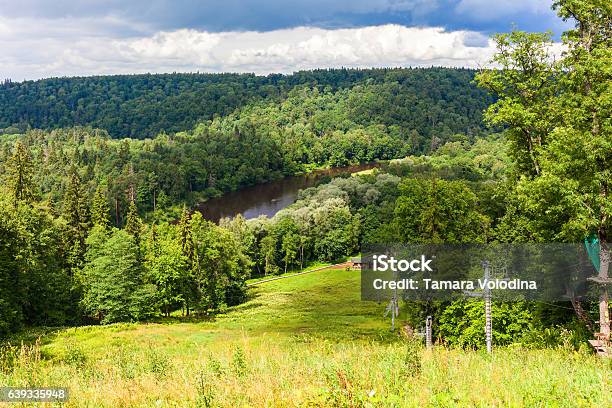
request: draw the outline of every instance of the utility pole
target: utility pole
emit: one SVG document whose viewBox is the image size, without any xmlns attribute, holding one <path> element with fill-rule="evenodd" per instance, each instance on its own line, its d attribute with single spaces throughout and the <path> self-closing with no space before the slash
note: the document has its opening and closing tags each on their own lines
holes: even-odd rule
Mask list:
<svg viewBox="0 0 612 408">
<path fill-rule="evenodd" d="M 426 339 L 426 347 L 427 349 L 431 349 L 433 345 L 432 340 L 432 316 L 427 316 L 426 321 L 426 333 L 425 331 Z"/>
<path fill-rule="evenodd" d="M 464 291 L 465 294 L 472 297 L 481 297 L 484 299 L 485 307 L 485 335 L 487 352 L 490 353 L 492 352 L 492 293 L 487 284 L 491 276 L 490 267 L 490 263 L 486 260 L 482 262 L 484 273 L 484 277 L 483 277 L 485 284 L 483 292 L 476 292 Z"/>
<path fill-rule="evenodd" d="M 395 317 L 399 316 L 399 307 L 397 295 L 397 286 L 394 290 L 394 293 L 391 299 L 386 308 L 385 315 L 384 313 L 385 318 L 390 312 L 391 314 L 391 318 L 392 326 L 391 330 L 394 331 L 395 329 Z M 397 279 L 397 275 L 395 273 L 395 279 Z"/>
<path fill-rule="evenodd" d="M 487 352 L 490 353 L 492 352 L 492 327 L 491 304 L 491 291 L 486 283 L 487 283 L 490 277 L 490 272 L 488 260 L 483 262 L 485 286 L 484 290 L 485 312 L 485 332 Z"/>
</svg>

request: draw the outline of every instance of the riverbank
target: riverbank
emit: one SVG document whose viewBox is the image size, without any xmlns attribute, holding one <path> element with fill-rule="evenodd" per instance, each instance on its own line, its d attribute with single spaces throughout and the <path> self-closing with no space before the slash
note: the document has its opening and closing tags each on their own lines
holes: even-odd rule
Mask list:
<svg viewBox="0 0 612 408">
<path fill-rule="evenodd" d="M 370 170 L 382 166 L 384 161 L 341 167 L 313 168 L 304 173 L 286 177 L 277 180 L 242 188 L 238 190 L 226 193 L 219 197 L 211 198 L 198 204 L 196 207 L 206 219 L 216 222 L 225 217 L 233 217 L 241 213 L 247 220 L 263 215 L 271 217 L 279 211 L 295 202 L 300 190 L 315 186 L 329 178 L 335 177 L 345 174 L 352 174 Z"/>
</svg>

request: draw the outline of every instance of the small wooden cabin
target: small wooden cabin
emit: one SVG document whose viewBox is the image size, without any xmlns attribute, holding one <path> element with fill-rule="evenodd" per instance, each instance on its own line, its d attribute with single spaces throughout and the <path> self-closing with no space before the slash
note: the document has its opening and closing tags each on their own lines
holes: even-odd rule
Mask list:
<svg viewBox="0 0 612 408">
<path fill-rule="evenodd" d="M 365 262 L 362 261 L 361 257 L 352 257 L 349 262 L 349 265 L 352 270 L 360 270 L 366 266 Z"/>
</svg>

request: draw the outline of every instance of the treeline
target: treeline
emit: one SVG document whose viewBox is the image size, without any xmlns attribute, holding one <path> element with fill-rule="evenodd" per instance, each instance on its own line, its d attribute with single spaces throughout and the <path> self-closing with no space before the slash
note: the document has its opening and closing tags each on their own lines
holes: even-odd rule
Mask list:
<svg viewBox="0 0 612 408">
<path fill-rule="evenodd" d="M 229 232 L 203 219 L 200 213 L 183 217 L 177 225 L 143 225 L 132 204 L 125 229 L 111 228 L 108 223 L 108 210 L 96 195 L 88 208 L 83 196 L 75 196 L 70 212 L 58 213 L 45 203 L 30 201 L 27 196 L 16 200 L 15 190 L 0 189 L 0 196 L 0 305 L 0 336 L 14 332 L 26 325 L 51 326 L 92 322 L 110 323 L 120 321 L 135 321 L 180 310 L 185 314 L 214 312 L 222 306 L 240 303 L 245 297 L 245 279 L 249 276 L 250 262 L 239 244 Z"/>
<path fill-rule="evenodd" d="M 129 201 L 135 200 L 141 214 L 150 213 L 152 217 L 161 216 L 165 210 L 185 202 L 192 202 L 243 186 L 262 182 L 282 176 L 285 172 L 280 150 L 273 140 L 261 137 L 253 132 L 245 132 L 238 135 L 232 132 L 211 134 L 207 129 L 174 136 L 161 135 L 156 138 L 140 141 L 125 139 L 121 141 L 113 140 L 103 131 L 81 128 L 73 128 L 48 132 L 32 131 L 16 138 L 32 161 L 33 183 L 33 194 L 38 198 L 53 201 L 60 209 L 65 207 L 65 199 L 72 179 L 91 196 L 98 186 L 104 186 L 104 193 L 113 214 L 112 219 L 114 225 L 118 227 L 125 225 Z M 14 154 L 15 140 L 5 140 L 0 146 L 0 177 L 7 174 L 7 165 Z"/>
<path fill-rule="evenodd" d="M 207 313 L 225 305 L 235 304 L 244 298 L 244 283 L 250 272 L 250 261 L 232 235 L 215 224 L 204 220 L 199 213 L 192 216 L 185 210 L 177 225 L 165 223 L 145 225 L 138 214 L 137 205 L 132 194 L 123 229 L 110 227 L 111 213 L 104 185 L 98 185 L 93 195 L 89 193 L 74 171 L 68 178 L 62 207 L 57 207 L 51 199 L 39 200 L 34 179 L 34 165 L 24 144 L 17 142 L 6 165 L 5 183 L 0 192 L 0 336 L 14 331 L 25 325 L 48 325 L 77 324 L 92 320 L 106 322 L 141 320 L 161 312 L 167 314 L 181 308 L 187 315 L 192 311 Z"/>
<path fill-rule="evenodd" d="M 472 83 L 476 71 L 464 69 L 434 68 L 416 68 L 412 69 L 339 69 L 303 71 L 288 75 L 257 76 L 250 74 L 161 74 L 129 75 L 45 79 L 36 81 L 13 82 L 7 81 L 0 85 L 0 134 L 22 133 L 30 128 L 49 129 L 83 126 L 106 130 L 111 137 L 140 139 L 152 137 L 163 131 L 173 133 L 190 129 L 200 122 L 227 115 L 244 106 L 262 101 L 281 103 L 290 91 L 297 86 L 316 87 L 334 92 L 360 86 L 370 86 L 369 104 L 357 105 L 351 113 L 355 122 L 364 125 L 371 124 L 370 115 L 375 110 L 376 124 L 395 125 L 414 130 L 426 138 L 439 133 L 478 133 L 482 131 L 481 112 L 494 100 Z"/>
</svg>

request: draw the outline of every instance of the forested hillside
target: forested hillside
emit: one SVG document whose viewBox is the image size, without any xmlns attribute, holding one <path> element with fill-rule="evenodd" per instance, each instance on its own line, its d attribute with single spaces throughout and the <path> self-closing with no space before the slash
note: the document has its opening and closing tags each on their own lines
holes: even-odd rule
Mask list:
<svg viewBox="0 0 612 408">
<path fill-rule="evenodd" d="M 372 77 L 350 88 L 341 88 L 300 85 L 284 92 L 282 86 L 274 88 L 284 96 L 252 100 L 229 114 L 202 122 L 183 132 L 161 132 L 153 137 L 144 139 L 113 139 L 107 130 L 88 127 L 75 127 L 51 130 L 27 130 L 24 135 L 0 135 L 0 176 L 6 173 L 16 139 L 22 144 L 26 155 L 32 159 L 34 196 L 43 199 L 50 199 L 61 207 L 72 180 L 90 197 L 99 185 L 104 191 L 112 210 L 115 226 L 123 225 L 130 200 L 136 200 L 140 211 L 144 213 L 182 203 L 189 204 L 233 190 L 322 166 L 339 166 L 397 158 L 412 154 L 432 152 L 448 141 L 472 142 L 489 132 L 480 122 L 481 110 L 490 99 L 469 84 L 473 71 L 432 69 L 428 70 L 371 70 Z M 307 82 L 318 76 L 342 86 L 367 71 L 318 71 L 289 79 Z M 182 114 L 191 113 L 192 109 L 179 104 L 171 106 Z M 249 76 L 228 76 L 247 80 Z"/>
<path fill-rule="evenodd" d="M 368 101 L 376 104 L 378 123 L 399 125 L 417 131 L 427 138 L 434 132 L 444 134 L 477 132 L 482 129 L 481 112 L 493 99 L 472 83 L 476 71 L 461 69 L 432 68 L 427 69 L 343 69 L 304 71 L 289 75 L 256 76 L 251 74 L 160 74 L 109 76 L 74 78 L 55 78 L 17 83 L 7 81 L 0 85 L 0 128 L 5 133 L 19 133 L 29 128 L 54 129 L 75 126 L 89 126 L 106 130 L 114 138 L 127 137 L 141 139 L 154 136 L 161 131 L 171 133 L 190 129 L 198 122 L 226 115 L 247 104 L 263 100 L 282 101 L 295 86 L 316 87 L 334 92 L 341 89 L 349 89 L 357 85 L 364 87 L 360 92 L 371 94 Z M 366 111 L 355 109 L 352 113 L 357 124 L 371 123 Z"/>
<path fill-rule="evenodd" d="M 563 38 L 569 50 L 559 62 L 549 57 L 550 35 L 515 32 L 495 37 L 499 51 L 494 60 L 505 69 L 488 69 L 475 76 L 473 71 L 442 69 L 396 70 L 330 70 L 264 78 L 245 75 L 183 77 L 235 80 L 249 97 L 214 109 L 217 115 L 178 132 L 170 126 L 157 132 L 156 122 L 147 116 L 133 116 L 143 139 L 112 138 L 113 129 L 76 126 L 2 135 L 0 144 L 0 337 L 30 325 L 53 325 L 144 320 L 156 315 L 178 312 L 208 315 L 245 300 L 247 278 L 299 269 L 310 262 L 332 262 L 359 252 L 363 242 L 453 243 L 526 242 L 580 242 L 586 239 L 599 239 L 602 266 L 607 262 L 612 213 L 610 202 L 610 54 L 608 23 L 595 8 L 581 10 L 599 33 L 585 45 L 582 24 Z M 381 169 L 347 178 L 340 177 L 301 192 L 297 201 L 270 218 L 264 216 L 247 221 L 240 216 L 214 224 L 187 208 L 193 202 L 257 183 L 326 166 L 336 166 L 382 160 Z M 530 326 L 539 333 L 546 329 L 571 328 L 575 340 L 594 327 L 598 304 L 574 299 L 562 305 L 519 304 L 502 310 L 506 325 L 496 329 L 498 345 L 519 340 Z M 479 341 L 454 330 L 452 322 L 477 310 L 445 303 L 434 313 L 447 344 L 476 346 Z M 139 108 L 168 102 L 160 88 L 160 99 L 147 95 Z M 66 79 L 66 89 L 72 91 L 68 84 L 96 83 L 110 78 Z M 480 86 L 500 96 L 494 102 L 470 83 L 473 76 Z M 494 126 L 506 127 L 500 135 L 479 122 L 485 106 L 484 120 Z M 426 310 L 416 305 L 413 324 L 423 321 Z M 4 84 L 4 91 L 45 83 Z M 191 104 L 167 105 L 186 116 Z M 529 342 L 545 345 L 549 339 L 540 337 Z M 85 91 L 81 99 L 86 107 L 90 98 Z M 172 75 L 151 78 L 180 78 Z"/>
<path fill-rule="evenodd" d="M 248 277 L 270 275 L 301 268 L 311 262 L 341 260 L 357 251 L 363 240 L 393 241 L 426 240 L 431 234 L 430 225 L 437 231 L 436 238 L 453 242 L 477 242 L 494 233 L 500 216 L 490 198 L 505 191 L 501 181 L 509 163 L 504 140 L 492 137 L 474 142 L 449 142 L 431 156 L 411 156 L 403 160 L 393 161 L 381 171 L 345 178 L 337 178 L 326 184 L 304 190 L 296 203 L 270 218 L 264 216 L 248 221 L 241 216 L 215 224 L 204 220 L 201 214 L 184 210 L 178 220 L 163 207 L 173 201 L 159 190 L 156 209 L 152 211 L 147 192 L 150 184 L 142 184 L 130 170 L 132 157 L 138 165 L 149 163 L 140 157 L 181 142 L 168 139 L 161 145 L 142 144 L 132 155 L 125 142 L 113 141 L 91 131 L 73 130 L 48 134 L 32 132 L 15 144 L 4 166 L 4 186 L 0 188 L 0 233 L 4 239 L 0 251 L 0 336 L 16 331 L 25 325 L 52 325 L 98 321 L 103 323 L 146 319 L 161 312 L 167 315 L 178 310 L 210 313 L 245 300 L 245 281 Z M 418 190 L 429 190 L 420 206 L 409 205 Z M 54 189 L 45 193 L 39 189 L 47 183 L 64 192 L 56 201 Z M 112 168 L 125 159 L 125 174 L 117 174 Z M 79 168 L 69 163 L 79 163 L 79 156 L 91 161 Z M 98 179 L 106 172 L 120 180 L 116 183 L 108 178 Z M 36 162 L 32 161 L 28 145 L 35 151 Z M 168 156 L 159 162 L 172 162 L 174 156 Z M 473 185 L 459 178 L 469 175 Z M 445 196 L 444 203 L 437 203 L 435 197 Z M 96 177 L 86 174 L 90 167 Z M 49 159 L 56 152 L 61 158 Z M 118 219 L 116 205 L 121 205 Z M 430 180 L 436 174 L 443 178 Z M 427 210 L 436 207 L 435 214 Z"/>
</svg>

